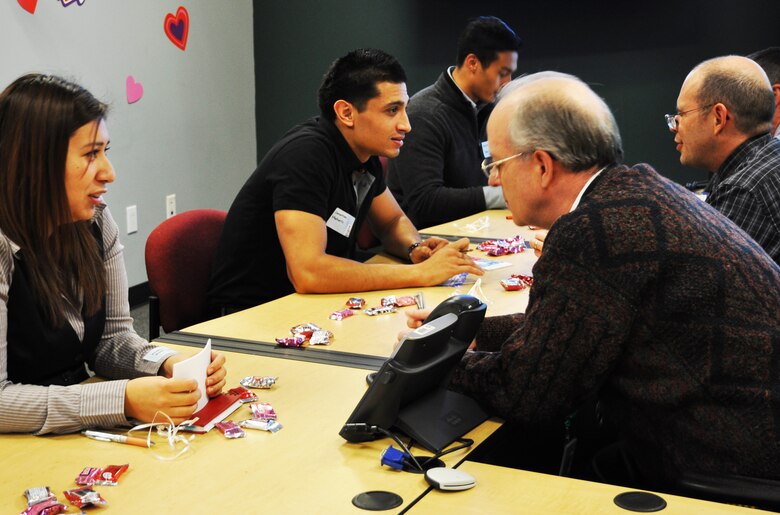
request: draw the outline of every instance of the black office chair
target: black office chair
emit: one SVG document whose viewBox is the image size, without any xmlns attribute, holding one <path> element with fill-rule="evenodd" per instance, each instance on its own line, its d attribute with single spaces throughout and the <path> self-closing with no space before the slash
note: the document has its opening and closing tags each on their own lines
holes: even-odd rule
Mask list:
<svg viewBox="0 0 780 515">
<path fill-rule="evenodd" d="M 682 495 L 731 504 L 747 505 L 757 508 L 774 511 L 780 511 L 780 481 L 734 475 L 726 475 L 716 476 L 698 473 L 685 473 L 676 481 L 674 486 Z"/>
</svg>

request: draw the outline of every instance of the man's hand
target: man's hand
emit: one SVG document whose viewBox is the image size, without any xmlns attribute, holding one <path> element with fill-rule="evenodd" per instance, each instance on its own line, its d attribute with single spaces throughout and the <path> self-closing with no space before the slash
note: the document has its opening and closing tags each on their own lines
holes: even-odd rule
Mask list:
<svg viewBox="0 0 780 515">
<path fill-rule="evenodd" d="M 534 239 L 530 242 L 533 249 L 536 257 L 541 256 L 545 240 L 549 230 L 540 230 L 534 233 Z"/>
<path fill-rule="evenodd" d="M 144 422 L 151 422 L 158 411 L 166 413 L 176 425 L 186 420 L 195 412 L 198 400 L 201 396 L 197 383 L 194 379 L 169 379 L 158 376 L 153 376 L 134 379 L 128 382 L 125 393 L 125 417 L 134 419 Z"/>
<path fill-rule="evenodd" d="M 434 236 L 423 240 L 420 245 L 413 250 L 409 257 L 412 263 L 416 264 L 426 260 L 437 251 L 447 246 L 448 240 Z"/>
<path fill-rule="evenodd" d="M 458 274 L 463 273 L 468 273 L 478 275 L 483 275 L 484 271 L 476 265 L 472 259 L 466 253 L 469 246 L 469 240 L 465 237 L 455 242 L 449 243 L 438 248 L 429 258 L 415 266 L 419 266 L 423 272 L 421 285 L 426 286 L 430 286 L 437 285 Z"/>
</svg>

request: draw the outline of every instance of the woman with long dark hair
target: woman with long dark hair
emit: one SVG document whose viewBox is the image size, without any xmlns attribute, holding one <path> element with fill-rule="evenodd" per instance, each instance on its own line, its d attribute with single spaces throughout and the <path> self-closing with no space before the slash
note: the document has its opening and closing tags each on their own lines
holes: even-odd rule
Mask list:
<svg viewBox="0 0 780 515">
<path fill-rule="evenodd" d="M 126 276 L 117 226 L 101 198 L 116 175 L 106 153 L 110 141 L 105 122 L 107 107 L 79 85 L 56 76 L 31 74 L 18 78 L 0 94 L 0 432 L 65 433 L 88 427 L 110 427 L 128 424 L 130 420 L 151 421 L 159 410 L 179 423 L 193 413 L 200 395 L 195 380 L 171 379 L 172 365 L 188 356 L 150 344 L 135 333 L 129 313 Z M 218 395 L 225 383 L 224 355 L 214 352 L 208 372 L 207 395 Z M 89 375 L 88 368 L 109 381 L 81 384 Z"/>
</svg>

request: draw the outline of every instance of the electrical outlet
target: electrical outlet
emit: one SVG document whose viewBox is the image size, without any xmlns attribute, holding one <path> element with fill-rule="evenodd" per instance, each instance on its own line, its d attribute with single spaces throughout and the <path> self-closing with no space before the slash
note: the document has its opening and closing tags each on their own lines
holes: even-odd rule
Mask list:
<svg viewBox="0 0 780 515">
<path fill-rule="evenodd" d="M 176 214 L 176 194 L 171 194 L 166 196 L 166 218 L 170 218 Z"/>
<path fill-rule="evenodd" d="M 126 208 L 126 214 L 127 234 L 132 234 L 138 231 L 137 206 L 133 205 Z"/>
</svg>

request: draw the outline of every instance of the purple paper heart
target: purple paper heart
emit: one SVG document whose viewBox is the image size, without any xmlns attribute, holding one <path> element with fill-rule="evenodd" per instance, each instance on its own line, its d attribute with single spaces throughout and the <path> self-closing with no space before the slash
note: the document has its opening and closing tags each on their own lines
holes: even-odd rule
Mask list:
<svg viewBox="0 0 780 515">
<path fill-rule="evenodd" d="M 67 7 L 74 3 L 78 3 L 79 6 L 83 5 L 86 0 L 60 0 L 63 6 L 63 7 Z"/>
<path fill-rule="evenodd" d="M 185 22 L 182 18 L 176 23 L 169 23 L 169 31 L 177 40 L 182 41 L 183 37 Z"/>
</svg>

